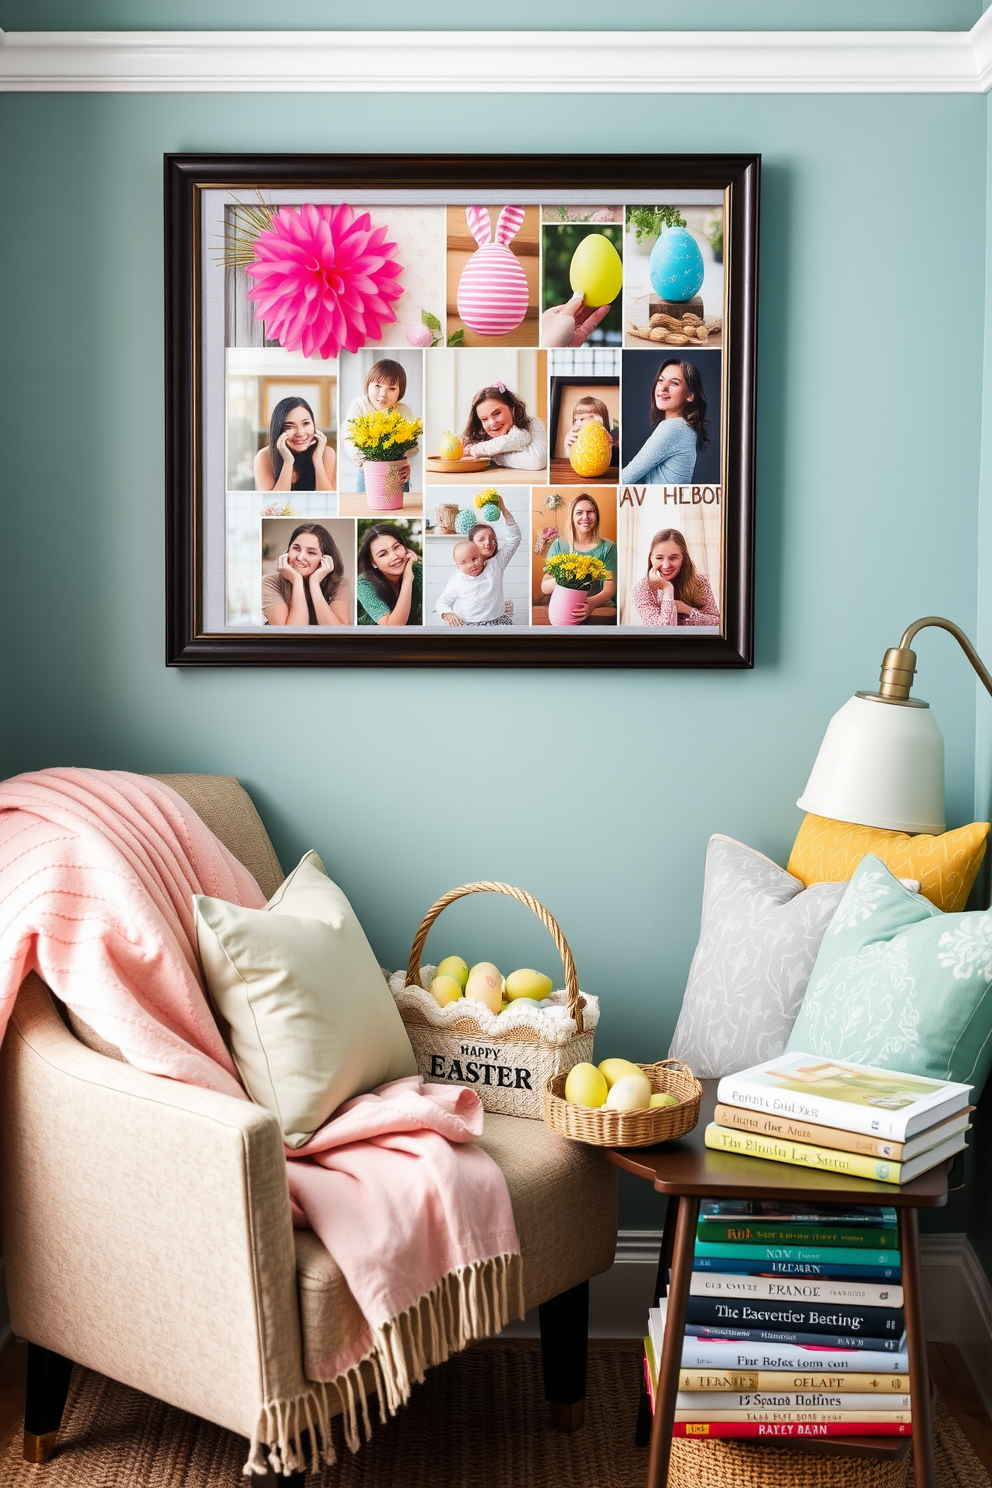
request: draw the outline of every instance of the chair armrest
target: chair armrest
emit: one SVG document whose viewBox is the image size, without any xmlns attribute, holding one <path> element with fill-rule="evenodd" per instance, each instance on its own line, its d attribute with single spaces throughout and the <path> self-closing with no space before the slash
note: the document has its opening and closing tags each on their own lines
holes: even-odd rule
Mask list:
<svg viewBox="0 0 992 1488">
<path fill-rule="evenodd" d="M 250 1437 L 263 1401 L 297 1395 L 307 1388 L 302 1370 L 294 1243 L 282 1139 L 277 1119 L 252 1103 L 154 1076 L 88 1049 L 67 1031 L 43 982 L 31 976 L 22 986 L 0 1056 L 0 1221 L 14 1333 L 160 1398 Z"/>
</svg>

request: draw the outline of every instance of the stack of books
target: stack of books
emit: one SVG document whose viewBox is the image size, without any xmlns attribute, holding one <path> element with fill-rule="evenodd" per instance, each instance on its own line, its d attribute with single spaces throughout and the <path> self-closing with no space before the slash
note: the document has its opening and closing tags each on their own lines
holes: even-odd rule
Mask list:
<svg viewBox="0 0 992 1488">
<path fill-rule="evenodd" d="M 778 1205 L 768 1201 L 734 1200 L 702 1203 L 688 1303 L 674 1434 L 686 1437 L 761 1437 L 910 1435 L 911 1415 L 896 1216 L 892 1208 Z M 645 1374 L 653 1408 L 665 1325 L 666 1299 L 649 1313 L 649 1334 L 645 1342 Z"/>
<path fill-rule="evenodd" d="M 707 1148 L 855 1177 L 905 1184 L 964 1148 L 972 1107 L 967 1103 L 971 1086 L 925 1078 L 793 1052 L 720 1080 L 714 1121 L 704 1131 Z"/>
</svg>

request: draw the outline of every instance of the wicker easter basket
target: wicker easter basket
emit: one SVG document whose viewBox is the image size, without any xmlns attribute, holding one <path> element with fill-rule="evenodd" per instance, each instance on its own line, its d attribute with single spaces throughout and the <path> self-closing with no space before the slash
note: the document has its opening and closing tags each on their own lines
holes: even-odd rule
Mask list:
<svg viewBox="0 0 992 1488">
<path fill-rule="evenodd" d="M 748 1488 L 834 1488 L 905 1488 L 909 1464 L 908 1454 L 896 1459 L 880 1459 L 800 1451 L 778 1442 L 766 1444 L 744 1440 L 673 1438 L 668 1477 L 670 1488 Z"/>
<path fill-rule="evenodd" d="M 458 887 L 442 897 L 427 912 L 414 939 L 407 970 L 388 979 L 413 1048 L 420 1073 L 430 1082 L 464 1084 L 476 1090 L 486 1110 L 541 1120 L 543 1114 L 542 1091 L 548 1079 L 560 1074 L 562 1079 L 575 1063 L 592 1060 L 593 1033 L 599 1014 L 598 999 L 580 994 L 572 952 L 556 920 L 537 899 L 517 887 L 485 880 Z M 460 999 L 441 1009 L 428 989 L 433 968 L 422 967 L 421 957 L 428 932 L 442 911 L 457 899 L 482 891 L 505 895 L 529 907 L 549 931 L 561 956 L 566 987 L 551 997 L 562 1013 L 556 1017 L 542 1016 L 536 1009 L 511 1007 L 497 1015 L 478 1002 Z"/>
<path fill-rule="evenodd" d="M 623 1112 L 601 1107 L 588 1107 L 565 1101 L 564 1094 L 567 1072 L 557 1074 L 547 1081 L 544 1090 L 544 1119 L 555 1131 L 574 1140 L 609 1147 L 632 1147 L 651 1146 L 683 1136 L 695 1127 L 699 1115 L 702 1087 L 687 1065 L 677 1060 L 671 1059 L 648 1065 L 641 1065 L 654 1093 L 668 1093 L 677 1098 L 678 1105 Z"/>
</svg>

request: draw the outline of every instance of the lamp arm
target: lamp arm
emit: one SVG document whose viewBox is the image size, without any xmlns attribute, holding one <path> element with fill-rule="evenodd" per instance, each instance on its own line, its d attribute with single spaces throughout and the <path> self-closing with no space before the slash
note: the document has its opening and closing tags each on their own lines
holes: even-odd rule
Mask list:
<svg viewBox="0 0 992 1488">
<path fill-rule="evenodd" d="M 928 616 L 915 621 L 906 629 L 897 648 L 889 648 L 883 660 L 878 697 L 890 702 L 904 702 L 909 699 L 913 676 L 916 668 L 916 656 L 910 644 L 920 630 L 930 626 L 944 629 L 958 641 L 988 693 L 992 696 L 992 674 L 985 666 L 966 634 L 953 622 L 938 616 Z"/>
</svg>

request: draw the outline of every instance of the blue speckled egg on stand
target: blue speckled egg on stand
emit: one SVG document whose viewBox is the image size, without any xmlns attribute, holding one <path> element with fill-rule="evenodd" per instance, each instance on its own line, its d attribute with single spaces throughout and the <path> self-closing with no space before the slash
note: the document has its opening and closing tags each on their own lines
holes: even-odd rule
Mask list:
<svg viewBox="0 0 992 1488">
<path fill-rule="evenodd" d="M 673 227 L 662 232 L 651 252 L 649 263 L 649 274 L 652 286 L 661 299 L 674 302 L 690 301 L 698 292 L 704 281 L 704 265 L 701 250 L 693 237 L 685 228 Z"/>
</svg>

